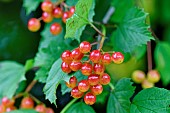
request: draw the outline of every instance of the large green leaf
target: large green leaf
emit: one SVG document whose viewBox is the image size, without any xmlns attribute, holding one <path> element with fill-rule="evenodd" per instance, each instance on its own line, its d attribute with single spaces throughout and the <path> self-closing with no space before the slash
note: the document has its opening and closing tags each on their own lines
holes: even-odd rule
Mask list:
<svg viewBox="0 0 170 113">
<path fill-rule="evenodd" d="M 144 44 L 145 44 L 152 39 L 154 39 L 148 29 L 149 29 L 149 27 L 145 22 L 145 21 L 147 14 L 142 10 L 137 8 L 133 8 L 129 10 L 128 10 L 126 14 L 126 15 L 123 20 L 119 25 L 117 29 L 114 33 L 112 38 L 114 38 L 114 46 L 118 47 L 119 48 L 125 52 L 132 52 L 136 47 L 141 46 Z"/>
<path fill-rule="evenodd" d="M 156 88 L 151 88 L 143 90 L 136 95 L 131 105 L 130 112 L 131 113 L 170 113 L 170 106 L 169 108 L 170 102 L 170 91 L 167 90 L 162 88 L 163 89 L 159 88 L 154 87 Z"/>
<path fill-rule="evenodd" d="M 116 85 L 114 90 L 110 94 L 107 105 L 107 113 L 129 113 L 130 107 L 130 99 L 132 96 L 134 92 L 135 88 L 133 85 L 132 87 L 132 83 L 129 78 L 125 78 L 123 79 L 122 79 L 119 81 L 118 82 Z"/>
<path fill-rule="evenodd" d="M 76 10 L 73 16 L 67 20 L 66 25 L 66 33 L 65 38 L 70 38 L 75 39 L 79 41 L 80 41 L 80 37 L 82 33 L 85 28 L 85 27 L 89 22 L 90 21 L 91 23 L 94 15 L 95 0 L 79 0 L 75 7 Z"/>
<path fill-rule="evenodd" d="M 95 113 L 94 109 L 90 106 L 89 106 L 83 102 L 79 102 L 77 103 L 72 105 L 66 112 L 67 113 Z"/>
<path fill-rule="evenodd" d="M 20 82 L 25 79 L 25 71 L 23 66 L 22 65 L 15 62 L 9 61 L 2 61 L 4 62 L 0 62 L 0 98 L 4 97 L 5 96 L 10 97 L 8 98 L 13 98 L 11 97 L 15 94 L 16 90 L 17 89 Z"/>
<path fill-rule="evenodd" d="M 154 55 L 156 65 L 156 69 L 160 72 L 161 76 L 161 78 L 163 82 L 164 85 L 168 85 L 169 82 L 170 84 L 170 78 L 169 74 L 170 76 L 170 70 L 169 72 L 170 66 L 170 59 L 169 61 L 170 55 L 170 51 L 169 53 L 170 48 L 170 44 L 165 42 L 161 42 L 157 44 L 156 47 Z"/>
<path fill-rule="evenodd" d="M 31 13 L 31 12 L 36 10 L 39 5 L 43 0 L 23 0 L 23 6 L 26 10 L 26 13 L 27 15 Z"/>
<path fill-rule="evenodd" d="M 36 110 L 24 109 L 18 109 L 20 110 L 15 110 L 7 113 L 39 113 L 35 111 Z"/>
<path fill-rule="evenodd" d="M 57 100 L 56 94 L 56 90 L 61 81 L 66 80 L 64 81 L 68 81 L 70 77 L 65 73 L 61 70 L 61 66 L 62 60 L 60 59 L 58 59 L 52 66 L 50 70 L 49 75 L 48 75 L 46 83 L 44 87 L 44 91 L 46 98 L 47 99 L 52 103 L 56 104 L 56 98 Z"/>
<path fill-rule="evenodd" d="M 78 1 L 79 0 L 66 0 L 66 4 L 69 6 L 75 6 Z"/>
</svg>

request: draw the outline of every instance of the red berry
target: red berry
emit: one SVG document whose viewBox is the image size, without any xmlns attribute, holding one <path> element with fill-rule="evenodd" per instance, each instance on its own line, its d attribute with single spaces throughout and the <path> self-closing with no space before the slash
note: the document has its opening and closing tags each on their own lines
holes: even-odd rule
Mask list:
<svg viewBox="0 0 170 113">
<path fill-rule="evenodd" d="M 36 111 L 40 113 L 45 113 L 46 112 L 46 108 L 43 104 L 39 104 L 41 105 L 37 105 L 35 108 L 35 112 Z"/>
<path fill-rule="evenodd" d="M 62 29 L 61 25 L 58 23 L 53 23 L 50 28 L 50 32 L 54 35 L 57 35 L 61 33 Z"/>
<path fill-rule="evenodd" d="M 51 108 L 46 108 L 46 112 L 44 113 L 54 113 L 53 109 Z"/>
<path fill-rule="evenodd" d="M 32 109 L 34 106 L 34 102 L 32 98 L 28 97 L 24 97 L 21 102 L 21 108 L 30 109 Z"/>
<path fill-rule="evenodd" d="M 81 98 L 82 97 L 84 93 L 79 90 L 77 85 L 76 87 L 72 89 L 71 94 L 72 97 L 77 98 Z"/>
<path fill-rule="evenodd" d="M 90 54 L 90 60 L 94 63 L 98 63 L 99 62 L 101 58 L 101 54 L 99 50 L 93 50 Z"/>
<path fill-rule="evenodd" d="M 145 79 L 145 73 L 143 71 L 137 70 L 133 72 L 132 75 L 132 80 L 137 83 L 142 83 Z"/>
<path fill-rule="evenodd" d="M 28 22 L 28 28 L 30 31 L 35 32 L 39 30 L 41 26 L 41 24 L 39 20 L 35 18 L 31 18 Z"/>
<path fill-rule="evenodd" d="M 81 69 L 82 63 L 80 62 L 74 61 L 72 62 L 71 62 L 69 66 L 72 71 L 79 71 L 77 70 Z"/>
<path fill-rule="evenodd" d="M 95 95 L 98 95 L 102 93 L 103 89 L 102 85 L 100 84 L 95 85 L 90 87 L 91 92 Z"/>
<path fill-rule="evenodd" d="M 73 6 L 71 7 L 69 13 L 70 11 L 70 17 L 74 14 L 75 10 L 75 6 Z"/>
<path fill-rule="evenodd" d="M 80 50 L 81 49 L 78 48 L 74 49 L 71 53 L 71 55 L 70 55 L 73 60 L 75 61 L 79 61 L 83 58 L 84 54 L 80 52 Z"/>
<path fill-rule="evenodd" d="M 42 11 L 47 12 L 52 12 L 53 8 L 53 3 L 49 1 L 44 1 L 41 5 L 41 7 Z"/>
<path fill-rule="evenodd" d="M 103 73 L 100 77 L 100 84 L 105 85 L 109 84 L 110 82 L 110 77 L 107 73 Z"/>
<path fill-rule="evenodd" d="M 70 13 L 68 12 L 64 12 L 62 16 L 62 20 L 65 24 L 66 22 L 66 20 L 70 17 Z"/>
<path fill-rule="evenodd" d="M 63 13 L 61 8 L 59 7 L 55 7 L 57 8 L 54 8 L 53 12 L 53 16 L 56 18 L 61 18 Z"/>
<path fill-rule="evenodd" d="M 47 12 L 43 12 L 42 15 L 42 20 L 47 23 L 51 22 L 53 19 L 53 18 L 52 14 Z"/>
<path fill-rule="evenodd" d="M 70 65 L 65 62 L 62 62 L 61 67 L 63 72 L 68 73 L 72 72 L 71 71 L 70 67 L 68 66 Z"/>
<path fill-rule="evenodd" d="M 84 102 L 89 105 L 93 105 L 96 101 L 96 96 L 93 94 L 89 92 L 85 94 L 87 95 L 84 96 Z"/>
<path fill-rule="evenodd" d="M 92 72 L 92 65 L 89 63 L 84 63 L 81 68 L 81 71 L 83 75 L 90 75 Z"/>
<path fill-rule="evenodd" d="M 95 64 L 94 65 L 93 69 L 95 74 L 99 74 L 99 75 L 104 73 L 105 68 L 103 64 L 97 64 L 99 63 Z"/>
<path fill-rule="evenodd" d="M 94 85 L 98 84 L 100 79 L 99 80 L 99 75 L 95 74 L 92 74 L 88 76 L 88 81 L 90 85 Z"/>
<path fill-rule="evenodd" d="M 111 61 L 111 57 L 109 53 L 105 53 L 104 55 L 103 53 L 101 60 L 102 58 L 102 63 L 108 65 L 106 64 L 110 64 L 112 60 Z"/>
<path fill-rule="evenodd" d="M 76 87 L 77 83 L 77 78 L 74 76 L 72 76 L 69 80 L 68 84 L 66 81 L 66 85 L 70 88 L 72 88 Z"/>
<path fill-rule="evenodd" d="M 147 80 L 150 82 L 155 83 L 159 81 L 160 79 L 160 75 L 158 71 L 156 70 L 150 70 L 147 74 Z"/>
<path fill-rule="evenodd" d="M 10 106 L 6 108 L 6 112 L 8 112 L 18 109 L 14 106 Z"/>
<path fill-rule="evenodd" d="M 85 92 L 88 91 L 90 86 L 87 80 L 81 80 L 78 84 L 78 88 L 81 92 Z"/>
<path fill-rule="evenodd" d="M 91 48 L 91 44 L 89 42 L 85 41 L 84 41 L 80 43 L 79 48 L 82 53 L 86 53 L 90 52 Z"/>
<path fill-rule="evenodd" d="M 115 64 L 121 64 L 124 60 L 124 55 L 120 52 L 116 52 L 112 54 L 112 59 Z"/>
<path fill-rule="evenodd" d="M 69 50 L 67 50 L 63 52 L 61 56 L 62 61 L 68 63 L 69 65 L 72 61 L 72 58 L 70 57 L 71 53 Z"/>
<path fill-rule="evenodd" d="M 0 106 L 0 113 L 5 113 L 6 111 L 6 109 L 4 105 L 2 103 Z"/>
<path fill-rule="evenodd" d="M 12 98 L 11 100 L 6 97 L 3 97 L 2 100 L 2 104 L 6 107 L 13 106 L 15 102 Z"/>
</svg>

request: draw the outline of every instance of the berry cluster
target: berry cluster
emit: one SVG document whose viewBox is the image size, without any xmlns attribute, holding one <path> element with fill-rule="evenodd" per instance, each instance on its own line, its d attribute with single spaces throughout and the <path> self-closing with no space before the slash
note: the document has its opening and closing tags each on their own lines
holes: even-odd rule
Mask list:
<svg viewBox="0 0 170 113">
<path fill-rule="evenodd" d="M 156 70 L 150 70 L 147 74 L 146 76 L 144 72 L 140 70 L 137 70 L 133 72 L 132 75 L 132 80 L 136 83 L 141 83 L 143 89 L 144 88 L 149 88 L 153 87 L 155 83 L 157 83 L 160 79 L 160 75 L 158 71 Z"/>
<path fill-rule="evenodd" d="M 49 23 L 50 22 L 55 18 L 62 18 L 62 20 L 65 24 L 66 22 L 66 20 L 71 17 L 74 13 L 75 12 L 75 8 L 74 6 L 69 8 L 69 11 L 63 11 L 63 8 L 59 7 L 60 6 L 55 6 L 55 4 L 54 4 L 50 1 L 49 0 L 47 1 L 42 2 L 41 7 L 41 8 L 43 12 L 41 18 L 37 19 L 38 18 L 31 18 L 28 22 L 28 29 L 33 32 L 35 32 L 39 30 L 41 26 L 40 20 L 42 19 L 45 23 Z M 50 30 L 51 34 L 56 35 L 60 34 L 60 33 L 62 30 L 62 28 L 60 24 L 56 22 L 55 22 L 51 25 Z"/>
<path fill-rule="evenodd" d="M 24 97 L 21 102 L 20 108 L 25 109 L 35 109 L 37 112 L 42 113 L 54 113 L 53 109 L 52 108 L 44 107 L 46 106 L 42 104 L 38 105 L 34 108 L 34 102 L 32 98 L 30 97 Z M 16 100 L 12 99 L 11 100 L 6 97 L 3 97 L 2 100 L 2 102 L 0 106 L 0 113 L 3 113 L 12 111 L 17 109 L 14 105 L 15 101 Z"/>
<path fill-rule="evenodd" d="M 67 86 L 72 89 L 71 93 L 72 97 L 76 98 L 80 98 L 84 95 L 84 102 L 89 105 L 91 105 L 95 103 L 96 99 L 96 95 L 98 95 L 102 93 L 103 89 L 102 85 L 106 85 L 110 83 L 110 76 L 106 73 L 104 73 L 105 69 L 105 65 L 107 65 L 111 63 L 112 61 L 117 64 L 119 64 L 123 62 L 124 58 L 123 54 L 119 52 L 113 52 L 112 56 L 108 53 L 101 53 L 100 50 L 95 50 L 91 51 L 91 45 L 89 42 L 85 41 L 81 43 L 78 48 L 77 48 L 72 51 L 67 50 L 62 53 L 61 58 L 63 62 L 62 61 L 61 67 L 62 71 L 66 73 L 71 73 L 69 72 L 81 70 L 82 74 L 89 77 L 85 80 L 82 80 L 78 82 L 76 77 L 74 76 L 71 77 L 68 83 L 66 83 Z M 89 56 L 89 60 L 84 62 L 82 61 L 81 61 L 84 56 Z M 85 95 L 84 94 L 86 92 L 87 92 Z M 89 55 L 87 54 L 90 53 Z"/>
</svg>

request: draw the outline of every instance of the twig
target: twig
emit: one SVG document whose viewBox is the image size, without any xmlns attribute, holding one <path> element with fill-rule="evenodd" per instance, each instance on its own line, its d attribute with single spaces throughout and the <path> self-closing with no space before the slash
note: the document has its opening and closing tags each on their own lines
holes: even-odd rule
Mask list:
<svg viewBox="0 0 170 113">
<path fill-rule="evenodd" d="M 152 70 L 152 55 L 151 46 L 151 42 L 150 40 L 147 44 L 147 52 L 148 66 L 148 71 Z"/>
<path fill-rule="evenodd" d="M 90 22 L 89 23 L 93 29 L 99 33 L 102 37 L 104 37 L 104 33 L 103 35 L 102 32 L 95 26 Z"/>
<path fill-rule="evenodd" d="M 110 86 L 112 92 L 115 88 L 114 85 L 111 83 L 107 84 Z"/>
<path fill-rule="evenodd" d="M 39 104 L 44 103 L 42 102 L 38 99 L 32 95 L 30 93 L 29 96 L 37 103 L 35 104 Z"/>
<path fill-rule="evenodd" d="M 23 96 L 27 94 L 28 93 L 22 92 L 24 93 L 20 93 L 14 96 L 13 98 L 14 100 Z"/>
<path fill-rule="evenodd" d="M 90 44 L 92 45 L 90 46 L 96 45 L 100 42 L 94 42 Z"/>
<path fill-rule="evenodd" d="M 28 86 L 25 91 L 27 94 L 37 82 L 37 80 L 33 80 Z"/>
<path fill-rule="evenodd" d="M 106 30 L 104 26 L 102 26 L 102 34 L 103 34 L 102 38 L 100 42 L 99 50 L 101 50 L 102 49 L 105 38 Z"/>
</svg>

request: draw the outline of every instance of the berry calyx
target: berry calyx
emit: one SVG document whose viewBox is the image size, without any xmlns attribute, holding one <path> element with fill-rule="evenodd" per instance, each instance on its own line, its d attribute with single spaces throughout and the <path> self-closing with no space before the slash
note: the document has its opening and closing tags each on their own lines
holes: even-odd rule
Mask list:
<svg viewBox="0 0 170 113">
<path fill-rule="evenodd" d="M 71 53 L 70 57 L 75 61 L 79 61 L 83 58 L 84 54 L 80 52 L 80 50 L 81 49 L 77 48 L 75 49 L 71 52 Z"/>
<path fill-rule="evenodd" d="M 116 52 L 112 54 L 112 61 L 116 64 L 121 64 L 124 60 L 124 55 L 120 52 Z"/>
<path fill-rule="evenodd" d="M 41 5 L 41 7 L 42 11 L 47 12 L 52 12 L 53 8 L 53 3 L 49 1 L 44 1 Z"/>
<path fill-rule="evenodd" d="M 28 109 L 32 109 L 34 106 L 34 102 L 32 98 L 28 97 L 24 97 L 21 102 L 21 108 Z"/>
<path fill-rule="evenodd" d="M 145 73 L 143 71 L 137 70 L 133 72 L 132 75 L 132 80 L 136 83 L 142 83 L 145 79 Z"/>
<path fill-rule="evenodd" d="M 90 75 L 92 72 L 92 65 L 89 63 L 84 63 L 81 68 L 81 71 L 83 75 Z"/>
<path fill-rule="evenodd" d="M 100 77 L 100 84 L 105 85 L 109 84 L 110 82 L 110 77 L 107 73 L 103 73 Z"/>
<path fill-rule="evenodd" d="M 88 76 L 88 80 L 87 78 L 89 84 L 92 85 L 97 85 L 99 82 L 100 81 L 99 77 L 100 79 L 99 75 L 95 74 L 92 74 Z"/>
<path fill-rule="evenodd" d="M 13 106 L 15 102 L 13 99 L 8 99 L 7 97 L 3 97 L 2 100 L 2 104 L 6 107 Z"/>
<path fill-rule="evenodd" d="M 70 65 L 65 62 L 62 62 L 61 67 L 62 71 L 66 73 L 70 73 L 71 71 L 70 67 L 68 66 Z"/>
<path fill-rule="evenodd" d="M 107 65 L 111 63 L 112 59 L 111 61 L 111 57 L 109 53 L 105 53 L 103 54 L 101 59 L 103 64 Z"/>
<path fill-rule="evenodd" d="M 143 89 L 154 87 L 154 83 L 150 82 L 146 79 L 141 83 L 143 84 L 141 84 Z"/>
<path fill-rule="evenodd" d="M 42 20 L 47 23 L 51 22 L 53 19 L 53 18 L 52 14 L 47 12 L 43 12 L 42 15 Z"/>
<path fill-rule="evenodd" d="M 95 64 L 94 63 L 93 69 L 95 74 L 99 74 L 99 75 L 104 73 L 105 68 L 103 64 L 97 64 L 99 63 Z"/>
<path fill-rule="evenodd" d="M 74 98 L 81 98 L 82 97 L 84 93 L 79 90 L 77 85 L 76 87 L 71 90 L 71 96 Z"/>
<path fill-rule="evenodd" d="M 84 96 L 84 102 L 89 105 L 93 105 L 96 101 L 96 96 L 93 94 L 89 92 L 85 94 L 87 95 Z"/>
<path fill-rule="evenodd" d="M 72 58 L 70 57 L 71 53 L 69 50 L 67 50 L 63 52 L 61 56 L 62 61 L 68 63 L 69 65 L 72 61 Z"/>
<path fill-rule="evenodd" d="M 67 87 L 72 88 L 76 87 L 77 83 L 77 78 L 74 76 L 72 76 L 69 80 L 68 84 L 66 81 L 66 83 Z"/>
<path fill-rule="evenodd" d="M 78 88 L 81 92 L 85 92 L 88 91 L 90 86 L 87 80 L 81 80 L 78 84 Z"/>
<path fill-rule="evenodd" d="M 70 17 L 74 14 L 75 10 L 75 6 L 72 6 L 69 11 L 70 13 Z"/>
<path fill-rule="evenodd" d="M 62 20 L 65 24 L 66 22 L 66 20 L 70 17 L 70 13 L 68 12 L 64 12 L 62 16 Z"/>
<path fill-rule="evenodd" d="M 72 62 L 71 62 L 69 66 L 72 71 L 79 71 L 77 70 L 81 69 L 82 63 L 80 62 L 74 61 Z"/>
<path fill-rule="evenodd" d="M 45 113 L 46 112 L 46 108 L 43 104 L 39 104 L 41 105 L 37 105 L 35 108 L 35 112 L 36 111 L 40 113 Z"/>
<path fill-rule="evenodd" d="M 53 109 L 48 107 L 47 109 L 46 107 L 46 112 L 44 113 L 54 113 Z"/>
<path fill-rule="evenodd" d="M 30 31 L 35 32 L 39 30 L 41 26 L 41 24 L 39 20 L 35 18 L 31 18 L 28 22 L 28 28 Z"/>
<path fill-rule="evenodd" d="M 55 23 L 52 24 L 50 28 L 50 32 L 54 35 L 57 35 L 61 33 L 62 29 L 61 25 L 60 24 L 55 22 Z"/>
<path fill-rule="evenodd" d="M 101 54 L 99 50 L 93 50 L 90 54 L 90 60 L 94 63 L 98 63 L 99 62 L 101 58 Z"/>
<path fill-rule="evenodd" d="M 85 41 L 84 41 L 80 43 L 79 48 L 82 53 L 86 53 L 90 52 L 91 48 L 91 44 L 89 42 Z"/>
<path fill-rule="evenodd" d="M 53 17 L 57 18 L 61 18 L 63 13 L 61 8 L 59 7 L 57 7 L 53 9 Z"/>
<path fill-rule="evenodd" d="M 156 70 L 150 70 L 147 74 L 147 80 L 150 82 L 155 83 L 159 81 L 160 79 L 160 75 L 158 71 Z"/>
<path fill-rule="evenodd" d="M 101 84 L 96 84 L 98 85 L 91 86 L 90 89 L 92 93 L 92 94 L 97 95 L 101 94 L 103 90 L 103 88 Z"/>
</svg>

